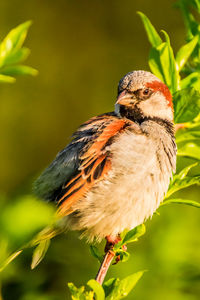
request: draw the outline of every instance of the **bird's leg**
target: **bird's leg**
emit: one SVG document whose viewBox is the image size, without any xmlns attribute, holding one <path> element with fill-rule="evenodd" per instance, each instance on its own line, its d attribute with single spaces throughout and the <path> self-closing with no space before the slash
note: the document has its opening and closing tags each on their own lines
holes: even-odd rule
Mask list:
<svg viewBox="0 0 200 300">
<path fill-rule="evenodd" d="M 106 242 L 107 240 L 106 244 L 104 252 L 105 250 L 105 254 L 108 250 L 113 249 L 114 245 L 121 241 L 121 238 L 119 234 L 118 236 L 114 238 L 111 236 L 106 236 Z"/>
<path fill-rule="evenodd" d="M 106 237 L 107 242 L 105 247 L 105 251 L 106 253 L 108 249 L 109 250 L 111 246 L 111 250 L 114 246 L 114 245 L 121 241 L 121 238 L 119 234 L 116 238 L 113 238 L 109 236 Z M 120 255 L 117 255 L 114 263 L 112 264 L 117 264 L 120 260 Z M 126 245 L 122 245 L 122 249 L 125 251 L 127 251 L 127 247 Z"/>
<path fill-rule="evenodd" d="M 115 255 L 115 252 L 113 251 L 114 245 L 118 243 L 121 239 L 119 235 L 117 237 L 113 239 L 111 236 L 107 236 L 106 239 L 107 240 L 105 248 L 105 255 L 102 263 L 100 267 L 96 277 L 96 281 L 100 283 L 102 285 L 103 282 L 110 265 Z"/>
</svg>

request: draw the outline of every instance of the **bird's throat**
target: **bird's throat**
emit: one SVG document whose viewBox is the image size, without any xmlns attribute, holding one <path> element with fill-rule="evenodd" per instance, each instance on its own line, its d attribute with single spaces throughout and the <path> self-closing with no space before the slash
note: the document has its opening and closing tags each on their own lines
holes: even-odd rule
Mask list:
<svg viewBox="0 0 200 300">
<path fill-rule="evenodd" d="M 136 106 L 135 105 L 134 109 L 127 106 L 121 105 L 120 104 L 119 111 L 120 116 L 131 120 L 132 121 L 139 123 L 143 122 L 145 118 L 141 110 Z"/>
<path fill-rule="evenodd" d="M 136 105 L 134 108 L 130 108 L 126 106 L 120 105 L 119 109 L 119 113 L 121 117 L 126 118 L 130 120 L 139 124 L 141 124 L 146 121 L 150 120 L 155 122 L 162 126 L 173 136 L 174 136 L 174 125 L 171 121 L 157 117 L 155 117 L 145 116 L 140 109 Z"/>
</svg>

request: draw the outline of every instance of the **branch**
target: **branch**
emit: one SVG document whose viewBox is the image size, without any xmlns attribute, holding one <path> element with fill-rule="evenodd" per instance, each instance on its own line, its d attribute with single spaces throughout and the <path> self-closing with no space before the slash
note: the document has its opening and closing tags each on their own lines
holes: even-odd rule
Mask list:
<svg viewBox="0 0 200 300">
<path fill-rule="evenodd" d="M 115 252 L 110 249 L 106 252 L 106 253 L 104 257 L 104 259 L 98 271 L 96 278 L 95 278 L 98 283 L 102 285 L 103 282 L 108 270 L 113 259 L 115 255 Z"/>
<path fill-rule="evenodd" d="M 119 234 L 116 238 L 112 238 L 111 236 L 106 236 L 107 244 L 106 242 L 105 251 L 105 255 L 97 274 L 95 280 L 102 285 L 103 282 L 109 268 L 114 257 L 115 257 L 116 253 L 113 249 L 115 245 L 119 243 L 121 240 L 121 238 Z M 116 263 L 120 260 L 117 256 Z"/>
<path fill-rule="evenodd" d="M 176 132 L 181 129 L 187 128 L 187 124 L 185 123 L 177 123 L 179 124 L 175 124 L 175 132 Z"/>
</svg>

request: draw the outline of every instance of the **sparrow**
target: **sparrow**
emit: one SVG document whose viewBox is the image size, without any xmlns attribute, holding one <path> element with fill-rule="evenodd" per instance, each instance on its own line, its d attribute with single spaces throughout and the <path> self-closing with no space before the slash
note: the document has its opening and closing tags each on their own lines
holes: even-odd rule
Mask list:
<svg viewBox="0 0 200 300">
<path fill-rule="evenodd" d="M 58 153 L 55 159 L 36 181 L 34 185 L 34 191 L 37 196 L 45 200 L 55 202 L 57 206 L 57 215 L 66 229 L 82 231 L 81 237 L 85 236 L 89 242 L 100 241 L 104 238 L 114 241 L 122 231 L 132 229 L 141 224 L 147 219 L 152 216 L 162 201 L 168 189 L 169 183 L 176 166 L 176 146 L 174 132 L 172 96 L 167 86 L 159 79 L 150 72 L 140 70 L 129 72 L 119 82 L 117 99 L 114 111 L 94 117 L 81 125 L 73 135 L 71 141 L 62 151 Z"/>
</svg>

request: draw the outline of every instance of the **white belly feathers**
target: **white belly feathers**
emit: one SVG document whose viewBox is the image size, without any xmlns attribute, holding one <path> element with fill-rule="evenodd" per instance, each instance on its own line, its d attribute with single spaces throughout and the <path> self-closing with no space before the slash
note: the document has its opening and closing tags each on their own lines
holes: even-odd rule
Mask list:
<svg viewBox="0 0 200 300">
<path fill-rule="evenodd" d="M 131 229 L 142 223 L 153 214 L 163 199 L 164 195 L 167 191 L 172 172 L 172 168 L 165 150 L 171 147 L 171 138 L 166 132 L 154 131 L 151 123 L 151 132 L 148 131 L 149 126 L 144 124 L 142 129 L 144 133 L 142 134 L 133 131 L 127 130 L 119 135 L 113 143 L 109 146 L 112 151 L 112 168 L 102 181 L 99 182 L 89 191 L 84 199 L 80 199 L 73 207 L 77 212 L 67 217 L 68 226 L 72 229 L 77 230 L 85 228 L 83 235 L 87 236 L 88 240 L 92 241 L 95 237 L 99 240 L 108 235 L 115 236 L 126 228 Z M 159 145 L 162 138 L 164 144 L 167 144 L 165 149 Z M 175 165 L 175 157 L 173 162 Z"/>
</svg>

